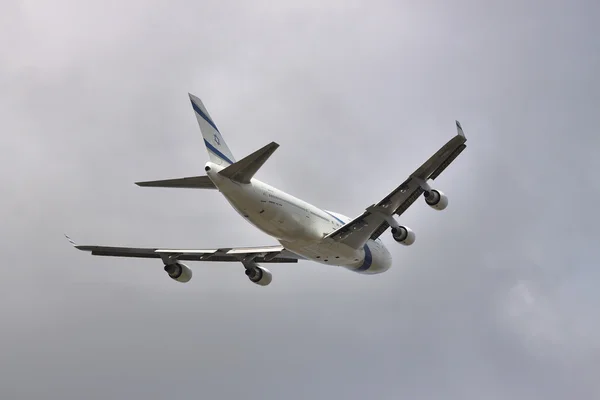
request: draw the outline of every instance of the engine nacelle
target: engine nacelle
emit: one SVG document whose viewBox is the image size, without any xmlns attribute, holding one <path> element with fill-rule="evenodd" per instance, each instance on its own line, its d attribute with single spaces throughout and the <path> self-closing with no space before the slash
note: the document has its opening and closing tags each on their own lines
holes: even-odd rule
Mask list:
<svg viewBox="0 0 600 400">
<path fill-rule="evenodd" d="M 448 198 L 440 191 L 434 189 L 424 192 L 425 201 L 428 205 L 434 209 L 439 210 L 443 210 L 447 207 L 448 203 Z"/>
<path fill-rule="evenodd" d="M 173 264 L 165 265 L 164 269 L 173 280 L 180 282 L 185 283 L 190 281 L 192 277 L 192 270 L 184 264 L 180 263 L 175 263 Z"/>
<path fill-rule="evenodd" d="M 410 228 L 402 226 L 397 227 L 399 228 L 392 228 L 391 232 L 395 241 L 407 246 L 411 245 L 415 242 L 416 236 L 414 232 Z"/>
<path fill-rule="evenodd" d="M 272 273 L 267 269 L 256 265 L 255 267 L 247 268 L 245 272 L 249 279 L 254 283 L 262 286 L 266 286 L 270 284 L 272 280 Z"/>
</svg>

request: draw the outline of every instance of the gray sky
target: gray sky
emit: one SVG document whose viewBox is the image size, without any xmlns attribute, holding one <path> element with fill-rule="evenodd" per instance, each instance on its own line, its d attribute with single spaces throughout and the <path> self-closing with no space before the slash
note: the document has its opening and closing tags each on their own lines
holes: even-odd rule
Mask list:
<svg viewBox="0 0 600 400">
<path fill-rule="evenodd" d="M 599 398 L 600 392 L 599 266 L 598 199 L 600 79 L 599 5 L 592 1 L 417 2 L 307 1 L 102 1 L 10 1 L 0 4 L 0 180 L 3 185 L 0 246 L 4 264 L 0 286 L 0 397 L 4 399 L 208 398 L 287 399 L 321 398 L 520 399 Z M 169 280 L 158 261 L 96 258 L 72 249 L 62 235 L 65 231 L 80 243 L 196 247 L 263 245 L 275 242 L 242 220 L 216 192 L 136 188 L 134 181 L 202 174 L 207 155 L 186 92 L 200 96 L 238 159 L 275 139 L 281 146 L 260 172 L 260 178 L 309 202 L 353 217 L 397 185 L 454 134 L 454 118 L 462 121 L 470 146 L 435 183 L 451 198 L 448 210 L 437 213 L 418 201 L 400 220 L 417 232 L 417 243 L 409 248 L 394 244 L 388 232 L 383 238 L 396 260 L 391 271 L 369 277 L 311 263 L 273 266 L 274 282 L 267 289 L 250 284 L 240 266 L 193 263 L 194 279 L 185 286 Z"/>
</svg>

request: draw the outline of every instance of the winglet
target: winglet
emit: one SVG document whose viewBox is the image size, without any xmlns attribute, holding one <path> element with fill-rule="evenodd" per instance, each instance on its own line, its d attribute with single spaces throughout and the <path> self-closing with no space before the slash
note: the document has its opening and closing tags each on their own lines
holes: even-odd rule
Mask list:
<svg viewBox="0 0 600 400">
<path fill-rule="evenodd" d="M 64 234 L 68 241 L 75 247 L 78 245 L 66 234 Z"/>
<path fill-rule="evenodd" d="M 457 120 L 456 119 L 457 134 L 462 137 L 466 140 L 466 136 L 465 136 L 461 125 L 459 121 Z"/>
</svg>

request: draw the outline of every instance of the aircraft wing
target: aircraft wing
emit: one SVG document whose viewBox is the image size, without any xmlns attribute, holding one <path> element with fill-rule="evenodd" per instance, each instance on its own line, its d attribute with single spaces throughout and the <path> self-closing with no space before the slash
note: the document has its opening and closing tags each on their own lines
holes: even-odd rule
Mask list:
<svg viewBox="0 0 600 400">
<path fill-rule="evenodd" d="M 460 123 L 456 120 L 457 135 L 450 140 L 412 174 L 399 186 L 378 203 L 369 207 L 360 215 L 325 237 L 345 244 L 357 249 L 362 247 L 370 239 L 376 239 L 390 226 L 386 220 L 395 214 L 399 216 L 407 210 L 425 190 L 427 179 L 435 180 L 466 147 L 466 139 Z"/>
<path fill-rule="evenodd" d="M 92 255 L 101 256 L 127 257 L 140 258 L 158 258 L 182 261 L 209 261 L 232 262 L 241 262 L 249 257 L 256 263 L 297 263 L 302 257 L 287 250 L 282 246 L 247 247 L 229 248 L 199 249 L 183 249 L 149 248 L 120 247 L 89 245 L 77 245 L 70 237 L 65 235 L 72 245 L 76 248 L 83 251 L 91 252 Z"/>
</svg>

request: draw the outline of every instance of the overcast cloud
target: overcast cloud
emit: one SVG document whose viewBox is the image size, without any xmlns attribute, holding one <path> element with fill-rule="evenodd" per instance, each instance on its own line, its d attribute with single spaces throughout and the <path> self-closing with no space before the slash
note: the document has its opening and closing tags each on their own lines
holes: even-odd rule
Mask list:
<svg viewBox="0 0 600 400">
<path fill-rule="evenodd" d="M 275 399 L 331 398 L 358 399 L 588 399 L 600 397 L 599 247 L 598 223 L 600 124 L 599 3 L 592 1 L 282 1 L 10 1 L 0 4 L 0 149 L 2 279 L 0 283 L 0 399 L 214 398 Z M 447 211 L 435 212 L 419 201 L 400 219 L 418 234 L 414 247 L 397 246 L 388 233 L 382 237 L 396 261 L 385 275 L 365 276 L 318 264 L 273 265 L 274 281 L 267 289 L 250 284 L 239 265 L 193 263 L 194 279 L 186 286 L 169 280 L 158 261 L 97 258 L 74 250 L 62 236 L 64 231 L 81 243 L 189 247 L 263 245 L 276 243 L 242 220 L 216 192 L 138 188 L 132 182 L 202 174 L 207 157 L 186 92 L 200 96 L 238 159 L 275 139 L 281 146 L 259 173 L 261 179 L 321 207 L 353 217 L 388 193 L 454 134 L 454 118 L 462 121 L 469 147 L 435 183 L 451 199 Z"/>
</svg>

